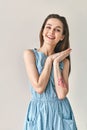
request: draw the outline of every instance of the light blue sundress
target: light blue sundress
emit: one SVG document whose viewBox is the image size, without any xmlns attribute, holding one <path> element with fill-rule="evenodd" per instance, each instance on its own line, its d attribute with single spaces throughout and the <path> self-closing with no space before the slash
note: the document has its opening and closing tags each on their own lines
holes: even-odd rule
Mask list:
<svg viewBox="0 0 87 130">
<path fill-rule="evenodd" d="M 73 112 L 69 102 L 67 98 L 66 96 L 66 98 L 62 100 L 58 99 L 58 97 L 56 93 L 55 88 L 53 72 L 53 67 L 50 76 L 50 78 L 48 82 L 47 86 L 45 90 L 42 94 L 38 94 L 31 85 L 30 88 L 32 95 L 28 108 L 26 117 L 24 126 L 24 130 L 77 130 L 76 123 L 75 121 Z M 36 66 L 39 74 L 41 74 L 42 71 L 44 66 L 45 61 L 47 57 L 44 53 L 40 52 L 36 49 L 32 49 L 35 55 L 36 59 Z M 62 63 L 61 61 L 60 66 L 61 72 L 63 69 L 63 61 Z"/>
</svg>

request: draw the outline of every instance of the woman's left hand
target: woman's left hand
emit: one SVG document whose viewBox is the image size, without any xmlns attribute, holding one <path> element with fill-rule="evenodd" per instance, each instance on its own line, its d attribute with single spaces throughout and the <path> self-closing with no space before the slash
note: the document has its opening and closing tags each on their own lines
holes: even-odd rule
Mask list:
<svg viewBox="0 0 87 130">
<path fill-rule="evenodd" d="M 64 60 L 67 56 L 69 56 L 70 53 L 72 49 L 70 48 L 66 49 L 65 51 L 59 52 L 58 56 L 55 58 L 53 62 L 60 62 Z"/>
</svg>

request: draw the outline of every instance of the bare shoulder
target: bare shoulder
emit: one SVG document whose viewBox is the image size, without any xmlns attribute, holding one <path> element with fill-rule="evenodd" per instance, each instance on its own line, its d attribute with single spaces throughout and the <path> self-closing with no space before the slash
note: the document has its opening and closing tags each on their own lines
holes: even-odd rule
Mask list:
<svg viewBox="0 0 87 130">
<path fill-rule="evenodd" d="M 27 49 L 25 50 L 24 50 L 23 54 L 24 60 L 29 59 L 32 61 L 33 60 L 35 60 L 35 56 L 33 51 L 31 49 Z"/>
<path fill-rule="evenodd" d="M 26 51 L 25 49 L 23 54 L 26 55 L 34 55 L 33 51 L 30 49 L 26 49 Z"/>
</svg>

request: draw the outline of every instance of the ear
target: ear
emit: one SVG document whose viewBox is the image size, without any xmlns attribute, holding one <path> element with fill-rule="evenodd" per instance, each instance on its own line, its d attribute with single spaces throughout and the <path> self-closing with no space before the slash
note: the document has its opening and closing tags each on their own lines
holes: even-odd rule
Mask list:
<svg viewBox="0 0 87 130">
<path fill-rule="evenodd" d="M 65 35 L 62 35 L 60 40 L 62 41 L 65 37 Z"/>
</svg>

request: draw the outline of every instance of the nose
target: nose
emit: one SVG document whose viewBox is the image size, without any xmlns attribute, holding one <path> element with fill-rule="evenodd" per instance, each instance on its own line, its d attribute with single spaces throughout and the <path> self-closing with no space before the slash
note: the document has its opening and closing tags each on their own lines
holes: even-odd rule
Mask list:
<svg viewBox="0 0 87 130">
<path fill-rule="evenodd" d="M 50 29 L 50 33 L 53 34 L 54 34 L 54 29 Z"/>
</svg>

